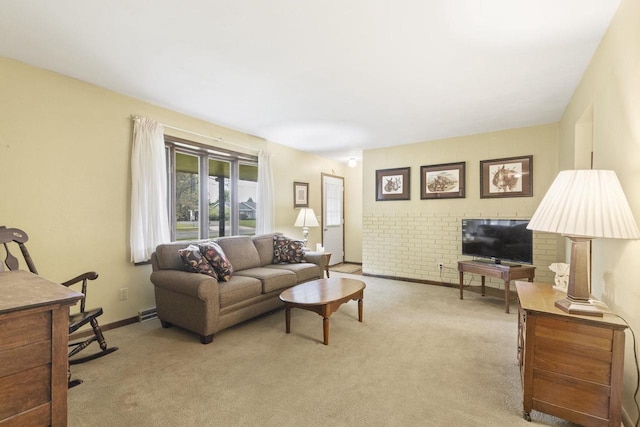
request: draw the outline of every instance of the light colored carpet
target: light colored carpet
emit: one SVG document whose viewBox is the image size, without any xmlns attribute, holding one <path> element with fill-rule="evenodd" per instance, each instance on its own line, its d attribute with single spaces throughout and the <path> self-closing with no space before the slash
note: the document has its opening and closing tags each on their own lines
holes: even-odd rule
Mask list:
<svg viewBox="0 0 640 427">
<path fill-rule="evenodd" d="M 503 312 L 503 299 L 466 292 L 464 301 L 458 300 L 458 289 L 369 277 L 356 276 L 366 282 L 363 324 L 357 321 L 357 302 L 346 303 L 330 319 L 330 345 L 322 345 L 322 318 L 310 311 L 292 310 L 292 333 L 285 334 L 284 310 L 279 310 L 218 333 L 210 345 L 202 345 L 196 335 L 176 327 L 165 329 L 155 320 L 106 331 L 107 341 L 121 350 L 102 358 L 72 368 L 72 378 L 83 378 L 84 383 L 69 391 L 69 426 L 499 426 L 572 425 L 534 411 L 531 424 L 522 419 L 520 380 L 516 358 L 517 317 L 515 304 L 510 315 Z M 337 273 L 333 277 L 356 277 Z"/>
<path fill-rule="evenodd" d="M 331 266 L 329 269 L 332 272 L 337 272 L 351 274 L 360 274 L 361 272 L 361 265 L 357 264 L 342 263 Z"/>
</svg>

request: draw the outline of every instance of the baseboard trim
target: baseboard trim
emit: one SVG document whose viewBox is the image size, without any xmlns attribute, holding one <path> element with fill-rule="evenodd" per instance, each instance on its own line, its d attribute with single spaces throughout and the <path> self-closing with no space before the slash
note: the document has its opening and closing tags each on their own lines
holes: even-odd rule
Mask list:
<svg viewBox="0 0 640 427">
<path fill-rule="evenodd" d="M 131 324 L 139 322 L 139 316 L 132 317 L 103 325 L 100 325 L 100 329 L 104 332 L 113 329 L 125 326 Z M 69 336 L 69 341 L 71 341 L 85 337 L 93 335 L 93 330 L 89 328 L 75 333 Z"/>
<path fill-rule="evenodd" d="M 378 275 L 367 273 L 363 273 L 362 276 L 366 276 L 400 281 L 418 283 L 459 289 L 459 283 L 439 282 L 430 280 L 406 278 L 393 276 Z M 504 296 L 504 290 L 489 286 L 486 286 L 485 291 L 485 295 L 494 297 L 503 298 Z M 470 292 L 481 293 L 481 287 L 479 286 L 464 286 L 464 292 Z M 510 293 L 512 301 L 516 301 L 517 295 L 515 290 L 515 286 L 511 286 Z"/>
<path fill-rule="evenodd" d="M 362 275 L 365 276 L 380 278 L 401 281 L 409 282 L 426 284 L 439 286 L 452 287 L 459 287 L 459 284 L 454 284 L 447 282 L 442 282 L 430 280 L 422 279 L 418 279 L 399 277 L 395 276 L 379 275 L 368 273 L 363 272 Z"/>
</svg>

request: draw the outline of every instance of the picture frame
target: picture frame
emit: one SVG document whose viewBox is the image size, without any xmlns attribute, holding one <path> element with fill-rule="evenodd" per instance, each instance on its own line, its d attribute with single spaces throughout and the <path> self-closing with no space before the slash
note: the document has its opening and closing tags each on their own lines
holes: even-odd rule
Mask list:
<svg viewBox="0 0 640 427">
<path fill-rule="evenodd" d="M 376 201 L 403 200 L 410 200 L 410 167 L 376 170 Z"/>
<path fill-rule="evenodd" d="M 436 199 L 465 198 L 466 185 L 465 184 L 466 162 L 458 162 L 442 164 L 421 166 L 421 199 Z"/>
<path fill-rule="evenodd" d="M 480 198 L 527 197 L 532 197 L 533 193 L 533 155 L 514 157 L 480 161 Z"/>
<path fill-rule="evenodd" d="M 300 182 L 294 182 L 293 188 L 294 194 L 293 201 L 294 199 L 294 208 L 306 208 L 309 206 L 308 189 L 308 183 Z"/>
</svg>

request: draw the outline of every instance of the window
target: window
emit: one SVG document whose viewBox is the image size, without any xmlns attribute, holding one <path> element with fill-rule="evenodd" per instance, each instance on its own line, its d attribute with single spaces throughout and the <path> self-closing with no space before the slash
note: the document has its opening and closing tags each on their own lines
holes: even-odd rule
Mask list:
<svg viewBox="0 0 640 427">
<path fill-rule="evenodd" d="M 206 146 L 165 135 L 165 142 L 167 153 L 169 216 L 171 224 L 171 237 L 173 241 L 201 239 L 232 235 L 254 235 L 256 220 L 256 195 L 258 170 L 256 157 L 221 149 Z"/>
<path fill-rule="evenodd" d="M 325 182 L 325 198 L 324 203 L 326 204 L 325 219 L 324 226 L 338 226 L 342 225 L 342 215 L 341 217 L 342 209 L 342 186 L 331 182 Z"/>
</svg>

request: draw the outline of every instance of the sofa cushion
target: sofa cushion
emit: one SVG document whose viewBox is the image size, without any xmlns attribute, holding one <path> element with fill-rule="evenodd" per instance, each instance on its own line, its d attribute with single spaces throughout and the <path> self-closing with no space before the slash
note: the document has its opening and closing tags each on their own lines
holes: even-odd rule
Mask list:
<svg viewBox="0 0 640 427">
<path fill-rule="evenodd" d="M 181 242 L 177 242 L 161 244 L 157 246 L 155 251 L 158 268 L 162 270 L 171 270 L 192 271 L 186 266 L 185 266 L 178 251 L 193 243 L 198 243 L 196 242 L 187 242 L 183 241 Z"/>
<path fill-rule="evenodd" d="M 177 250 L 184 265 L 189 271 L 208 275 L 217 278 L 217 274 L 207 260 L 202 255 L 198 246 L 194 245 L 189 245 L 188 247 Z"/>
<path fill-rule="evenodd" d="M 224 251 L 235 272 L 245 269 L 250 268 L 260 267 L 260 257 L 251 237 L 249 236 L 230 236 L 216 239 L 216 241 Z"/>
<path fill-rule="evenodd" d="M 305 262 L 304 255 L 304 241 L 295 240 L 282 236 L 274 236 L 273 241 L 273 257 L 272 264 L 289 263 L 296 263 Z"/>
<path fill-rule="evenodd" d="M 323 277 L 323 273 L 319 266 L 315 264 L 311 263 L 296 263 L 294 264 L 272 264 L 265 267 L 266 268 L 285 270 L 290 271 L 296 274 L 297 283 L 301 283 L 310 280 L 315 279 L 319 279 Z"/>
<path fill-rule="evenodd" d="M 274 236 L 278 236 L 283 235 L 280 233 L 272 233 L 268 234 L 258 235 L 252 237 L 255 246 L 259 254 L 260 260 L 260 265 L 264 266 L 272 263 L 274 254 Z"/>
<path fill-rule="evenodd" d="M 253 277 L 259 279 L 262 283 L 262 292 L 267 293 L 278 290 L 294 286 L 297 282 L 296 281 L 297 277 L 295 273 L 289 270 L 266 268 L 268 267 L 262 267 L 256 268 L 242 270 L 236 274 Z"/>
<path fill-rule="evenodd" d="M 216 242 L 207 242 L 199 245 L 200 251 L 205 259 L 206 259 L 213 269 L 217 274 L 219 280 L 227 282 L 229 281 L 233 273 L 233 268 L 221 247 Z"/>
<path fill-rule="evenodd" d="M 219 282 L 219 299 L 221 308 L 226 307 L 246 300 L 261 295 L 262 291 L 262 283 L 258 279 L 246 276 L 233 275 L 228 282 Z"/>
</svg>

